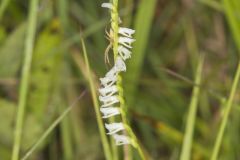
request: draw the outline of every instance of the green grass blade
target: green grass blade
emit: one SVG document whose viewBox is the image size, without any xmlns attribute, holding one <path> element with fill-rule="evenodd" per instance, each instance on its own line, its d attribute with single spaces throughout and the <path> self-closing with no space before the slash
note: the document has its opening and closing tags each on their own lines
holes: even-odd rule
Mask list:
<svg viewBox="0 0 240 160">
<path fill-rule="evenodd" d="M 235 1 L 235 2 L 232 0 L 222 0 L 223 5 L 226 16 L 227 19 L 235 41 L 237 48 L 238 46 L 239 52 L 240 50 L 240 21 L 238 16 L 236 15 L 239 15 L 240 5 L 240 1 Z"/>
<path fill-rule="evenodd" d="M 110 147 L 110 145 L 109 145 L 105 131 L 103 122 L 101 116 L 100 109 L 97 97 L 96 88 L 95 84 L 94 86 L 94 81 L 92 75 L 90 71 L 90 67 L 88 58 L 86 49 L 85 44 L 83 39 L 81 39 L 81 41 L 83 49 L 84 58 L 87 69 L 88 80 L 92 96 L 94 105 L 94 108 L 96 113 L 96 117 L 99 129 L 100 135 L 102 142 L 104 152 L 106 160 L 111 160 L 112 158 Z"/>
<path fill-rule="evenodd" d="M 221 3 L 217 2 L 219 1 L 211 0 L 197 0 L 200 2 L 210 7 L 211 8 L 216 9 L 218 11 L 222 12 L 223 11 L 223 7 L 222 7 Z"/>
<path fill-rule="evenodd" d="M 72 104 L 68 107 L 67 108 L 49 127 L 37 141 L 31 148 L 23 157 L 23 158 L 20 159 L 22 160 L 26 160 L 37 148 L 47 137 L 54 129 L 66 116 L 72 109 L 81 98 L 85 95 L 85 90 Z"/>
<path fill-rule="evenodd" d="M 24 23 L 20 25 L 6 38 L 5 43 L 1 46 L 0 51 L 0 77 L 3 78 L 10 78 L 16 76 L 18 72 L 18 70 L 21 66 L 22 61 L 21 60 L 24 54 L 24 53 L 18 51 L 20 51 L 24 49 L 24 41 L 21 40 L 24 39 L 26 31 L 26 23 Z M 11 64 L 11 66 L 8 66 L 8 64 Z"/>
<path fill-rule="evenodd" d="M 58 4 L 58 10 L 59 14 L 58 12 L 60 19 L 62 27 L 63 25 L 64 32 L 68 31 L 70 30 L 69 25 L 70 24 L 68 20 L 69 20 L 68 16 L 68 12 L 69 6 L 68 1 L 64 0 L 59 0 L 57 4 Z"/>
<path fill-rule="evenodd" d="M 220 150 L 225 130 L 229 116 L 233 103 L 233 99 L 236 92 L 237 87 L 239 82 L 240 72 L 240 62 L 239 62 L 236 73 L 234 79 L 233 85 L 232 85 L 229 97 L 227 100 L 226 104 L 226 108 L 225 108 L 222 121 L 220 125 L 220 130 L 219 128 L 218 134 L 216 139 L 211 157 L 211 160 L 216 160 L 218 159 L 218 155 Z M 240 51 L 240 21 L 236 13 L 238 13 L 240 8 L 240 2 L 238 1 L 233 0 L 231 1 L 226 0 L 222 0 L 222 2 L 226 16 L 227 19 L 234 38 L 234 40 L 239 51 Z"/>
<path fill-rule="evenodd" d="M 187 121 L 184 138 L 183 141 L 182 149 L 181 153 L 180 160 L 190 160 L 191 155 L 191 151 L 193 140 L 194 129 L 196 117 L 198 101 L 199 101 L 200 86 L 201 80 L 202 70 L 203 68 L 204 58 L 202 55 L 199 60 L 199 64 L 198 65 L 196 74 L 195 83 L 196 84 L 193 89 L 191 100 L 189 107 L 189 111 L 187 119 Z"/>
<path fill-rule="evenodd" d="M 26 36 L 25 47 L 25 53 L 24 62 L 22 70 L 22 74 L 20 86 L 19 101 L 17 115 L 16 121 L 16 125 L 14 137 L 14 143 L 12 156 L 12 160 L 18 160 L 20 150 L 21 142 L 22 131 L 24 116 L 25 109 L 27 98 L 28 86 L 29 84 L 30 70 L 32 58 L 34 40 L 36 29 L 37 18 L 38 0 L 33 0 L 31 1 L 30 2 L 30 9 L 28 23 L 28 31 Z"/>
<path fill-rule="evenodd" d="M 124 75 L 125 77 L 126 82 L 124 82 L 125 86 L 125 93 L 127 94 L 126 99 L 129 106 L 131 106 L 134 100 L 134 95 L 136 91 L 137 86 L 141 70 L 143 64 L 144 56 L 146 53 L 146 49 L 150 30 L 155 9 L 155 6 L 157 1 L 155 0 L 141 0 L 139 7 L 138 5 L 138 10 L 134 28 L 136 31 L 135 37 L 136 41 L 133 45 L 133 50 L 132 57 L 128 64 L 128 70 L 126 74 Z"/>
<path fill-rule="evenodd" d="M 6 9 L 8 4 L 9 4 L 10 0 L 2 0 L 1 4 L 0 5 L 0 22 Z"/>
<path fill-rule="evenodd" d="M 72 160 L 73 158 L 73 153 L 72 140 L 71 133 L 72 129 L 71 131 L 70 117 L 68 116 L 66 116 L 65 119 L 63 119 L 60 125 L 61 133 L 61 139 L 63 146 L 63 154 L 64 159 L 68 160 Z M 63 110 L 64 109 L 62 105 L 60 108 L 62 108 L 59 110 Z"/>
<path fill-rule="evenodd" d="M 227 123 L 231 109 L 233 104 L 233 100 L 236 92 L 239 81 L 240 75 L 240 63 L 239 61 L 236 73 L 234 79 L 233 84 L 231 88 L 230 94 L 226 104 L 226 108 L 225 108 L 222 121 L 220 125 L 220 129 L 219 129 L 217 137 L 215 143 L 211 158 L 211 160 L 216 160 L 218 159 L 218 155 L 220 150 L 223 138 L 224 133 Z"/>
</svg>

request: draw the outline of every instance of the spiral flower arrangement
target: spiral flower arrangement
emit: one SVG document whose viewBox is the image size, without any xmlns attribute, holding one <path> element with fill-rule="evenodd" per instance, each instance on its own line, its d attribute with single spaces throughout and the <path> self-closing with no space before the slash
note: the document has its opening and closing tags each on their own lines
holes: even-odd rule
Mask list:
<svg viewBox="0 0 240 160">
<path fill-rule="evenodd" d="M 113 0 L 113 3 L 103 3 L 102 6 L 103 7 L 111 10 L 111 27 L 108 35 L 110 40 L 111 45 L 113 50 L 114 58 L 114 64 L 112 68 L 106 73 L 105 77 L 101 78 L 100 77 L 101 87 L 99 90 L 99 95 L 100 93 L 99 99 L 102 104 L 100 110 L 103 115 L 102 118 L 106 119 L 115 116 L 121 115 L 122 122 L 105 123 L 105 128 L 108 130 L 107 134 L 113 137 L 117 145 L 133 144 L 134 143 L 131 137 L 126 135 L 127 132 L 128 134 L 125 114 L 123 110 L 124 104 L 122 84 L 122 80 L 120 73 L 126 71 L 126 66 L 125 61 L 131 57 L 131 53 L 130 49 L 132 48 L 131 44 L 135 41 L 132 36 L 136 32 L 132 29 L 123 27 L 119 27 L 119 23 L 122 22 L 118 16 L 117 5 L 117 1 Z"/>
</svg>

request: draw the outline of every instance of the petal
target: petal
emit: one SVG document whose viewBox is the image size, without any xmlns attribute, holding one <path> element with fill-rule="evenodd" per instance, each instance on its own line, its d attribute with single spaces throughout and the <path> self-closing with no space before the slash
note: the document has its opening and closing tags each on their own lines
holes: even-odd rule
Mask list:
<svg viewBox="0 0 240 160">
<path fill-rule="evenodd" d="M 103 100 L 102 103 L 103 101 L 103 105 L 100 106 L 102 107 L 108 107 L 113 105 L 114 104 L 119 102 L 119 98 L 116 96 L 111 96 L 111 98 L 106 101 L 105 99 L 102 99 L 102 96 L 100 101 Z M 99 98 L 100 100 L 100 97 Z"/>
<path fill-rule="evenodd" d="M 118 69 L 117 71 L 115 67 L 113 67 L 108 73 L 107 71 L 106 77 L 112 77 L 117 75 L 118 73 Z"/>
<path fill-rule="evenodd" d="M 136 40 L 128 37 L 119 37 L 119 43 L 128 48 L 132 48 L 131 45 L 131 44 Z"/>
<path fill-rule="evenodd" d="M 121 57 L 119 55 L 116 59 L 115 66 L 116 70 L 120 72 L 121 71 L 126 71 L 126 67 L 125 63 Z"/>
<path fill-rule="evenodd" d="M 113 7 L 112 3 L 103 3 L 102 2 L 101 7 L 110 9 L 111 11 L 113 8 Z"/>
<path fill-rule="evenodd" d="M 105 122 L 105 126 L 108 131 L 109 132 L 107 134 L 111 135 L 116 133 L 117 132 L 122 131 L 120 130 L 124 130 L 124 126 L 123 123 L 116 123 L 106 124 Z"/>
<path fill-rule="evenodd" d="M 115 139 L 116 145 L 121 145 L 130 144 L 131 143 L 130 138 L 124 135 L 113 134 L 113 138 Z"/>
<path fill-rule="evenodd" d="M 106 108 L 100 108 L 100 110 L 103 114 L 104 116 L 101 118 L 107 118 L 120 114 L 120 112 L 119 108 L 115 107 L 108 107 Z"/>
<path fill-rule="evenodd" d="M 118 52 L 123 59 L 124 60 L 125 60 L 131 57 L 131 51 L 128 50 L 128 49 L 121 45 L 119 45 L 118 50 Z"/>
<path fill-rule="evenodd" d="M 99 89 L 99 93 L 103 96 L 109 96 L 115 94 L 118 90 L 116 86 L 115 85 L 113 86 L 109 86 L 102 88 Z"/>
<path fill-rule="evenodd" d="M 116 101 L 114 100 L 119 98 L 116 96 L 99 96 L 99 100 L 104 103 L 108 103 L 114 101 Z"/>
<path fill-rule="evenodd" d="M 112 76 L 110 77 L 111 76 L 108 77 L 100 78 L 101 84 L 102 85 L 105 87 L 112 86 L 117 80 L 117 76 Z"/>
<path fill-rule="evenodd" d="M 134 35 L 135 31 L 135 30 L 128 28 L 120 27 L 119 30 L 119 34 L 123 35 L 124 36 L 131 37 L 133 33 Z"/>
</svg>

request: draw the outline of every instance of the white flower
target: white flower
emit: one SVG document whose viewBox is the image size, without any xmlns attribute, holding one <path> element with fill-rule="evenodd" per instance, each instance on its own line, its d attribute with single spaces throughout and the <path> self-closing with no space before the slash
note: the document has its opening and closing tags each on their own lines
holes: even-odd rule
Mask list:
<svg viewBox="0 0 240 160">
<path fill-rule="evenodd" d="M 135 31 L 135 30 L 127 28 L 121 27 L 119 27 L 119 34 L 124 35 L 122 36 L 130 37 L 131 39 L 132 35 L 133 33 L 134 35 Z"/>
<path fill-rule="evenodd" d="M 101 83 L 104 87 L 111 86 L 117 81 L 117 76 L 107 76 L 103 78 L 100 78 Z"/>
<path fill-rule="evenodd" d="M 121 71 L 126 71 L 126 67 L 125 63 L 119 55 L 116 59 L 116 61 L 114 65 L 110 71 L 108 72 L 107 73 L 105 77 L 110 77 L 117 76 L 117 74 Z"/>
<path fill-rule="evenodd" d="M 120 112 L 119 108 L 115 107 L 108 107 L 106 108 L 100 108 L 100 110 L 103 114 L 104 116 L 101 118 L 107 118 L 120 114 Z"/>
<path fill-rule="evenodd" d="M 130 51 L 126 48 L 121 45 L 119 45 L 118 50 L 118 52 L 123 59 L 124 60 L 125 60 L 131 57 L 131 51 Z"/>
<path fill-rule="evenodd" d="M 115 66 L 117 64 L 115 64 L 110 71 L 107 72 L 105 77 L 112 77 L 117 75 L 119 71 L 117 69 Z"/>
<path fill-rule="evenodd" d="M 119 16 L 118 23 L 121 24 L 122 22 L 122 21 L 120 17 Z"/>
<path fill-rule="evenodd" d="M 119 55 L 116 59 L 115 66 L 113 67 L 115 67 L 117 71 L 126 71 L 126 67 L 125 63 L 121 57 Z"/>
<path fill-rule="evenodd" d="M 118 99 L 117 96 L 113 95 L 115 96 L 99 96 L 99 100 L 105 104 L 113 101 L 116 99 Z"/>
<path fill-rule="evenodd" d="M 119 37 L 119 40 L 118 40 L 120 44 L 128 48 L 132 48 L 131 45 L 131 44 L 136 40 L 128 37 Z"/>
<path fill-rule="evenodd" d="M 106 124 L 105 122 L 105 126 L 108 131 L 109 132 L 107 134 L 111 135 L 116 133 L 117 132 L 122 131 L 120 130 L 124 130 L 124 126 L 123 123 L 116 123 Z"/>
<path fill-rule="evenodd" d="M 130 140 L 129 137 L 123 135 L 113 134 L 113 138 L 115 139 L 116 143 L 116 145 L 119 145 L 130 144 Z"/>
<path fill-rule="evenodd" d="M 114 104 L 119 102 L 119 100 L 117 96 L 111 96 L 107 97 L 99 96 L 99 100 L 104 103 L 103 104 L 103 105 L 100 106 L 103 107 L 108 107 Z"/>
<path fill-rule="evenodd" d="M 113 7 L 112 3 L 103 3 L 102 2 L 101 7 L 110 9 L 111 11 L 113 8 Z"/>
<path fill-rule="evenodd" d="M 108 86 L 104 88 L 100 88 L 99 91 L 102 96 L 110 96 L 114 94 L 118 91 L 117 87 L 115 85 L 113 86 Z"/>
</svg>

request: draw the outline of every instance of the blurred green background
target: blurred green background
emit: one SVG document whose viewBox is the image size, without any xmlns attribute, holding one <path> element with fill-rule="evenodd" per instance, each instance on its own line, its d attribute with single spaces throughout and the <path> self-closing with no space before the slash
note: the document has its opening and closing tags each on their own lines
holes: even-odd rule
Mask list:
<svg viewBox="0 0 240 160">
<path fill-rule="evenodd" d="M 191 158 L 193 160 L 206 160 L 210 159 L 216 137 L 234 77 L 239 57 L 240 45 L 240 1 L 236 0 L 223 1 L 215 0 L 119 0 L 119 11 L 123 22 L 120 26 L 130 27 L 136 30 L 132 58 L 128 60 L 127 71 L 123 76 L 124 90 L 127 105 L 129 121 L 149 159 L 158 160 L 177 160 L 180 156 L 187 118 L 188 110 L 194 96 L 198 96 L 197 110 Z M 27 98 L 20 157 L 24 155 L 54 121 L 60 115 L 66 110 L 83 91 L 88 90 L 84 96 L 71 111 L 41 144 L 29 159 L 34 160 L 102 160 L 104 157 L 90 91 L 88 87 L 86 68 L 81 47 L 80 36 L 85 40 L 90 66 L 98 84 L 98 78 L 103 77 L 110 66 L 104 63 L 104 52 L 108 44 L 105 34 L 105 28 L 109 24 L 110 14 L 99 6 L 105 1 L 99 0 L 41 0 L 38 5 L 36 33 L 35 37 Z M 27 22 L 30 5 L 30 0 L 0 0 L 0 9 L 0 160 L 7 160 L 11 159 L 12 150 L 21 74 L 23 64 L 25 39 L 28 28 Z M 236 90 L 231 112 L 219 156 L 219 160 L 240 160 L 240 110 L 239 99 L 240 91 Z M 200 60 L 204 57 L 202 73 L 196 73 Z M 200 94 L 192 96 L 193 87 L 200 89 Z M 201 74 L 201 84 L 196 84 L 195 79 Z M 132 159 L 139 159 L 135 152 Z M 124 158 L 120 154 L 120 159 Z"/>
</svg>

